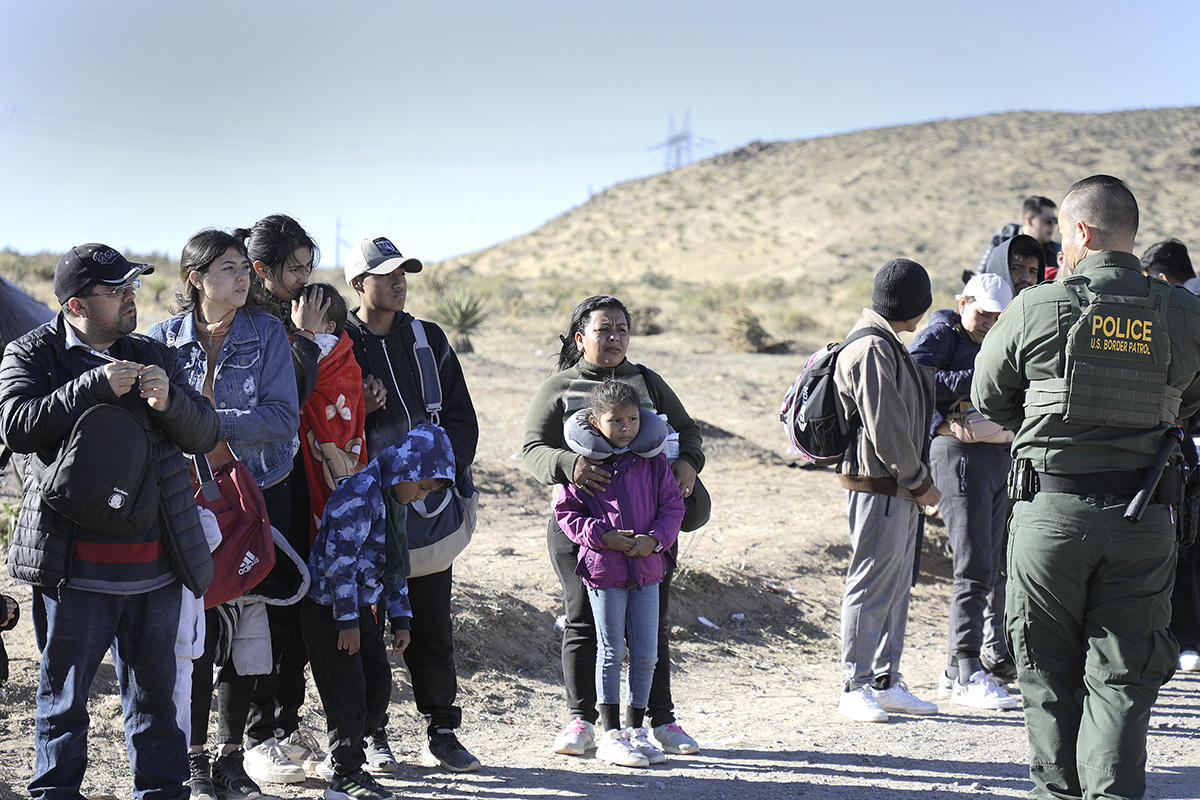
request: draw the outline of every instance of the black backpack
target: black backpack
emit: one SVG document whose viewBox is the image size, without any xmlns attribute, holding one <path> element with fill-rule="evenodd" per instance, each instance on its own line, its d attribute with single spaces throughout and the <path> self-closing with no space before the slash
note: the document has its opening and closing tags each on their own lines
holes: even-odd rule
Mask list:
<svg viewBox="0 0 1200 800">
<path fill-rule="evenodd" d="M 851 332 L 843 342 L 829 344 L 814 353 L 807 361 L 805 367 L 786 392 L 780 410 L 780 420 L 784 424 L 792 451 L 816 466 L 829 466 L 838 464 L 851 443 L 861 423 L 856 410 L 850 419 L 844 419 L 840 413 L 834 376 L 837 358 L 842 349 L 850 343 L 866 336 L 880 336 L 899 348 L 893 337 L 878 327 L 868 326 Z"/>
<path fill-rule="evenodd" d="M 159 490 L 152 443 L 148 431 L 131 413 L 116 405 L 100 404 L 87 409 L 76 422 L 56 459 L 43 469 L 39 482 L 44 501 L 57 512 L 84 528 L 105 532 L 115 536 L 139 536 L 149 530 L 158 515 Z"/>
</svg>

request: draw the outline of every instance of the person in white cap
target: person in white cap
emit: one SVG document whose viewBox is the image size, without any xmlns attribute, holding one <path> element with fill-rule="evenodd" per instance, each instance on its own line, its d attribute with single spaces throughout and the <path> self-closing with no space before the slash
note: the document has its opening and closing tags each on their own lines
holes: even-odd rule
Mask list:
<svg viewBox="0 0 1200 800">
<path fill-rule="evenodd" d="M 363 370 L 366 389 L 366 441 L 369 459 L 374 459 L 382 450 L 403 440 L 416 425 L 429 421 L 445 430 L 451 442 L 456 468 L 456 486 L 462 498 L 475 494 L 469 469 L 474 459 L 478 438 L 478 421 L 459 361 L 443 330 L 432 321 L 416 320 L 405 311 L 408 275 L 422 271 L 422 261 L 402 255 L 390 239 L 380 236 L 364 238 L 348 257 L 344 268 L 347 283 L 358 293 L 360 305 L 348 314 L 346 331 L 354 342 L 354 354 Z M 408 589 L 412 612 L 411 643 L 404 653 L 417 708 L 428 724 L 424 760 L 458 772 L 478 770 L 481 764 L 458 740 L 455 733 L 461 722 L 461 709 L 455 704 L 457 687 L 450 608 L 452 566 L 436 573 L 409 578 Z M 423 333 L 434 358 L 442 406 L 430 419 L 415 349 L 418 333 Z M 397 768 L 382 728 L 367 735 L 367 770 L 380 774 Z M 409 537 L 411 545 L 415 533 L 410 520 Z"/>
<path fill-rule="evenodd" d="M 1012 432 L 987 421 L 972 407 L 969 399 L 975 360 L 985 337 L 1013 296 L 1012 286 L 997 274 L 985 273 L 971 277 L 958 298 L 958 309 L 934 312 L 929 325 L 914 337 L 910 350 L 916 363 L 935 369 L 935 411 L 931 428 L 930 461 L 936 485 L 943 491 L 938 510 L 945 523 L 953 556 L 953 582 L 949 620 L 947 670 L 940 676 L 938 697 L 962 705 L 993 710 L 1016 709 L 1020 704 L 1001 685 L 1015 679 L 1015 668 L 1003 636 L 1005 581 L 1002 567 L 1010 503 L 1006 488 Z"/>
</svg>

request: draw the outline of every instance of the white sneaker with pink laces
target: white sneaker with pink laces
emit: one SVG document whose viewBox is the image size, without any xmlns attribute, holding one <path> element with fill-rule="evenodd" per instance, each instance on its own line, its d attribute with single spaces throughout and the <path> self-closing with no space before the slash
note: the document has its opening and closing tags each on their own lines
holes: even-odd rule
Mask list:
<svg viewBox="0 0 1200 800">
<path fill-rule="evenodd" d="M 556 739 L 554 743 L 554 752 L 562 754 L 575 755 L 583 755 L 589 750 L 597 747 L 594 725 L 579 717 L 573 717 Z"/>
<path fill-rule="evenodd" d="M 672 722 L 667 724 L 654 727 L 651 731 L 651 739 L 663 752 L 684 755 L 688 755 L 698 753 L 699 749 L 698 743 L 676 723 Z"/>
</svg>

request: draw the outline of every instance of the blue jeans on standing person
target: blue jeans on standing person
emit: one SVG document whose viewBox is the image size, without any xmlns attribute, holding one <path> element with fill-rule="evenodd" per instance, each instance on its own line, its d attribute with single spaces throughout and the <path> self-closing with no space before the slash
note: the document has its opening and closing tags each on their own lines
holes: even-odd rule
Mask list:
<svg viewBox="0 0 1200 800">
<path fill-rule="evenodd" d="M 179 621 L 181 595 L 178 581 L 139 595 L 106 594 L 65 588 L 46 590 L 35 587 L 32 616 L 41 659 L 34 741 L 37 767 L 27 790 L 37 800 L 78 800 L 87 763 L 88 704 L 89 689 L 106 652 L 110 651 L 120 686 L 128 752 L 133 775 L 134 797 L 143 800 L 187 800 L 190 791 L 182 783 L 188 778 L 187 740 L 176 719 L 173 695 L 176 679 L 175 639 Z"/>
<path fill-rule="evenodd" d="M 646 709 L 657 658 L 659 589 L 658 583 L 629 588 L 586 588 L 594 616 L 598 648 L 596 663 L 597 701 L 602 704 L 620 704 L 620 686 L 621 668 L 627 644 L 629 653 L 629 664 L 627 682 L 627 704 L 632 707 Z"/>
</svg>

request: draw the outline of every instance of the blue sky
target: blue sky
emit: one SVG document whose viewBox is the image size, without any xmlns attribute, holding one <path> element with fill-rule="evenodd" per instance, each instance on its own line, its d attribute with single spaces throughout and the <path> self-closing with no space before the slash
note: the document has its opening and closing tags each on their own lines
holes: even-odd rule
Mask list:
<svg viewBox="0 0 1200 800">
<path fill-rule="evenodd" d="M 698 158 L 758 140 L 786 140 L 909 122 L 1023 109 L 1089 111 L 1200 104 L 1200 63 L 1194 57 L 1200 2 L 898 3 L 886 0 L 828 2 L 653 0 L 466 2 L 211 0 L 191 4 L 142 0 L 41 0 L 0 6 L 0 244 L 28 253 L 97 239 L 126 249 L 177 253 L 199 228 L 244 226 L 280 210 L 299 218 L 321 245 L 324 265 L 334 265 L 336 219 L 347 242 L 385 233 L 406 253 L 433 261 L 523 234 L 615 183 L 661 171 L 668 118 L 690 111 Z"/>
</svg>

